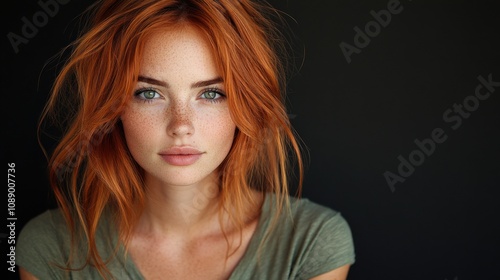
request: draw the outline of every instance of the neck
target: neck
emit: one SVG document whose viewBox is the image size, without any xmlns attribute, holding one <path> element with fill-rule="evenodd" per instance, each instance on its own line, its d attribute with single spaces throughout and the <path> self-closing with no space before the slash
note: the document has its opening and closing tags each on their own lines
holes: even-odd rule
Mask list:
<svg viewBox="0 0 500 280">
<path fill-rule="evenodd" d="M 153 180 L 146 180 L 147 191 L 146 206 L 139 222 L 139 229 L 145 230 L 150 234 L 180 234 L 186 236 L 192 233 L 196 233 L 202 230 L 213 229 L 214 225 L 218 225 L 219 195 L 219 187 L 216 179 L 212 178 L 211 180 L 206 180 L 197 184 L 188 186 L 175 186 L 165 185 Z"/>
</svg>

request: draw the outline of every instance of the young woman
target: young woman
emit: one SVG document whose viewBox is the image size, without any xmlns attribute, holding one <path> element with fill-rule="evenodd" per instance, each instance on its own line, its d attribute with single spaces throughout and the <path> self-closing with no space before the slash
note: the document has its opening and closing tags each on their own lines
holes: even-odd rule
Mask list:
<svg viewBox="0 0 500 280">
<path fill-rule="evenodd" d="M 153 0 L 104 0 L 95 7 L 89 29 L 74 43 L 72 54 L 57 79 L 44 116 L 60 117 L 59 110 L 69 115 L 67 130 L 50 158 L 50 179 L 59 207 L 47 211 L 30 221 L 20 233 L 16 255 L 22 279 L 332 279 L 346 279 L 350 264 L 354 264 L 354 250 L 350 228 L 339 212 L 298 197 L 291 196 L 288 191 L 291 169 L 297 169 L 302 180 L 302 165 L 299 146 L 289 122 L 283 101 L 283 68 L 280 62 L 279 33 L 269 17 L 274 11 L 269 5 L 243 0 Z"/>
</svg>

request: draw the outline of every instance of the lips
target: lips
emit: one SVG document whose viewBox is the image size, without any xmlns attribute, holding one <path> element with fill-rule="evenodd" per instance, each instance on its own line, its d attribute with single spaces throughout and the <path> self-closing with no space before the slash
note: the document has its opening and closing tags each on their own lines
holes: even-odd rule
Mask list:
<svg viewBox="0 0 500 280">
<path fill-rule="evenodd" d="M 176 166 L 185 166 L 190 165 L 194 163 L 201 157 L 203 153 L 197 149 L 190 147 L 173 147 L 159 153 L 159 154 L 168 164 Z"/>
</svg>

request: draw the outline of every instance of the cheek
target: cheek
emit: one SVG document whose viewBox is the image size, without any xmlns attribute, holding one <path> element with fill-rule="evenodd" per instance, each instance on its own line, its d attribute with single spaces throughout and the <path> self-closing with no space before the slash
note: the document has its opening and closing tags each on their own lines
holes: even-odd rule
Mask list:
<svg viewBox="0 0 500 280">
<path fill-rule="evenodd" d="M 158 124 L 152 116 L 142 112 L 133 111 L 129 110 L 130 111 L 125 111 L 122 115 L 121 119 L 123 126 L 124 133 L 127 145 L 131 151 L 139 149 L 141 150 L 147 148 L 147 143 L 152 141 L 154 139 L 153 135 L 158 129 Z"/>
<path fill-rule="evenodd" d="M 219 153 L 223 153 L 231 148 L 236 127 L 229 114 L 224 110 L 213 110 L 203 114 L 199 114 L 196 122 L 199 122 L 197 140 L 200 141 L 199 144 L 204 143 L 210 146 Z"/>
<path fill-rule="evenodd" d="M 220 143 L 223 143 L 224 149 L 227 149 L 228 152 L 233 142 L 234 135 L 235 133 L 236 127 L 229 114 L 224 119 L 224 120 L 219 123 L 217 132 L 220 138 Z"/>
</svg>

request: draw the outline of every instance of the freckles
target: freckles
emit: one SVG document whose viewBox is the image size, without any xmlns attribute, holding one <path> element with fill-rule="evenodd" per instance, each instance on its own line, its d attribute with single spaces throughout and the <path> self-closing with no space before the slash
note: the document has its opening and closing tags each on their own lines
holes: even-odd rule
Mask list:
<svg viewBox="0 0 500 280">
<path fill-rule="evenodd" d="M 157 114 L 151 112 L 140 110 L 135 110 L 126 115 L 126 124 L 128 125 L 128 129 L 134 134 L 136 138 L 141 138 L 146 139 L 156 132 L 161 124 L 161 120 Z"/>
<path fill-rule="evenodd" d="M 173 110 L 169 108 L 165 114 L 167 120 L 176 120 L 177 123 L 182 123 L 180 124 L 189 123 L 194 118 L 195 114 L 192 111 L 194 110 L 190 110 L 183 108 L 177 108 Z"/>
<path fill-rule="evenodd" d="M 217 122 L 213 125 L 214 130 L 221 138 L 226 139 L 229 141 L 232 141 L 236 127 L 229 115 L 224 116 L 226 117 L 220 118 L 219 118 Z"/>
</svg>

